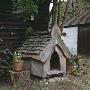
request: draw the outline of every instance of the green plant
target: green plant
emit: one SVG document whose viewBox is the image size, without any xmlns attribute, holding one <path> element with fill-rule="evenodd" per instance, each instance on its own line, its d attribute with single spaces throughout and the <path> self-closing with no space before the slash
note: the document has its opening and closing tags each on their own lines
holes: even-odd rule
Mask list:
<svg viewBox="0 0 90 90">
<path fill-rule="evenodd" d="M 13 13 L 17 15 L 19 17 L 21 17 L 25 19 L 25 20 L 30 19 L 31 15 L 32 14 L 37 13 L 37 0 L 12 0 L 13 4 Z"/>
<path fill-rule="evenodd" d="M 81 71 L 80 68 L 77 68 L 72 71 L 72 75 L 77 76 L 81 75 Z"/>
<path fill-rule="evenodd" d="M 38 12 L 38 7 L 39 3 L 40 5 L 44 3 L 44 2 L 48 0 L 12 0 L 13 5 L 12 12 L 13 13 L 17 15 L 19 17 L 25 18 L 23 19 L 26 20 L 30 20 L 31 19 L 31 15 L 37 14 Z"/>
<path fill-rule="evenodd" d="M 66 60 L 66 64 L 69 65 L 73 64 L 74 62 L 75 61 L 71 58 L 69 58 Z"/>
<path fill-rule="evenodd" d="M 72 55 L 72 61 L 73 59 L 72 65 L 73 63 L 73 68 L 72 75 L 77 76 L 81 75 L 81 72 L 79 64 L 79 60 L 81 57 L 77 55 Z"/>
<path fill-rule="evenodd" d="M 21 62 L 22 61 L 21 57 L 22 59 L 21 54 L 21 53 L 14 52 L 13 57 L 13 62 Z"/>
<path fill-rule="evenodd" d="M 76 10 L 72 9 L 69 9 L 68 11 L 68 15 L 69 17 L 73 17 L 77 15 Z"/>
<path fill-rule="evenodd" d="M 8 77 L 9 71 L 10 70 L 12 69 L 11 65 L 13 61 L 13 54 L 10 49 L 6 48 L 2 50 L 0 50 L 0 79 L 4 79 Z"/>
<path fill-rule="evenodd" d="M 12 64 L 13 60 L 13 54 L 10 50 L 10 49 L 7 48 L 0 51 L 0 66 L 4 68 L 8 69 L 12 68 L 9 66 Z"/>
</svg>

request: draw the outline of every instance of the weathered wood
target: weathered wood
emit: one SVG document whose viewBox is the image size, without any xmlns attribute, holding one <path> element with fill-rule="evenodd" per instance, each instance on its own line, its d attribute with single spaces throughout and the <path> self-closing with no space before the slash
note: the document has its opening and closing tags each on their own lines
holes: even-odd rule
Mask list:
<svg viewBox="0 0 90 90">
<path fill-rule="evenodd" d="M 21 43 L 24 38 L 24 36 L 25 30 L 18 30 L 20 31 L 16 30 L 11 30 L 9 29 L 5 30 L 1 30 L 0 28 L 0 49 L 7 48 L 12 49 L 10 50 L 15 50 Z"/>
<path fill-rule="evenodd" d="M 54 13 L 53 11 L 54 19 L 53 23 L 54 21 L 54 25 L 57 24 L 57 7 L 56 3 L 57 5 L 57 0 L 55 0 L 53 1 Z"/>
<path fill-rule="evenodd" d="M 65 45 L 61 38 L 61 33 L 59 27 L 56 25 L 52 28 L 51 35 L 47 35 L 45 34 L 44 36 L 44 33 L 41 37 L 41 35 L 35 36 L 36 35 L 32 36 L 32 35 L 28 37 L 20 48 L 18 48 L 18 52 L 21 52 L 22 53 L 22 57 L 27 58 L 27 57 L 29 58 L 28 62 L 28 65 L 26 64 L 27 65 L 23 64 L 27 67 L 25 68 L 29 68 L 30 65 L 31 73 L 32 74 L 43 78 L 47 77 L 47 75 L 48 73 L 53 74 L 55 74 L 56 73 L 57 75 L 57 72 L 53 70 L 51 73 L 52 67 L 50 67 L 50 61 L 51 63 L 54 68 L 52 69 L 57 69 L 57 71 L 59 67 L 61 69 L 59 69 L 60 73 L 62 70 L 65 76 L 66 72 L 66 58 L 71 58 L 71 54 L 68 49 Z M 52 64 L 53 63 L 53 59 L 50 57 L 54 57 L 54 59 L 56 63 L 57 64 Z M 58 53 L 55 59 L 54 55 L 56 55 L 54 52 Z M 26 63 L 27 63 L 25 60 L 23 61 Z M 58 67 L 54 67 L 57 65 Z M 56 59 L 57 57 L 59 59 Z M 59 64 L 58 62 L 59 60 Z"/>
<path fill-rule="evenodd" d="M 63 32 L 64 24 L 64 23 L 66 19 L 66 17 L 68 13 L 69 5 L 69 1 L 71 0 L 67 0 L 67 2 L 65 8 L 64 15 L 62 21 L 62 25 L 61 23 L 60 28 L 61 32 Z"/>
<path fill-rule="evenodd" d="M 89 42 L 90 38 L 90 25 L 86 25 L 86 27 L 84 24 L 83 26 L 79 26 L 78 35 L 78 53 L 89 53 L 90 51 L 90 40 Z"/>
<path fill-rule="evenodd" d="M 60 16 L 61 4 L 61 0 L 59 0 L 58 7 L 58 16 L 57 21 L 58 27 L 60 25 L 60 21 L 61 15 Z"/>
<path fill-rule="evenodd" d="M 12 83 L 13 85 L 22 86 L 29 85 L 30 83 L 30 71 L 18 71 L 20 72 L 13 71 L 9 71 L 11 76 Z"/>
<path fill-rule="evenodd" d="M 48 71 L 48 76 L 50 76 L 56 74 L 62 74 L 63 72 L 64 71 L 57 70 L 53 70 L 49 72 Z"/>
</svg>

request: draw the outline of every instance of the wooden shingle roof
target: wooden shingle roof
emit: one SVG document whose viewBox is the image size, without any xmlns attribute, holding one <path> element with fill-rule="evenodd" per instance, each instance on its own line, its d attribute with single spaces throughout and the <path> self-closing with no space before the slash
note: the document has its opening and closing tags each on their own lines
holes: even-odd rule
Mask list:
<svg viewBox="0 0 90 90">
<path fill-rule="evenodd" d="M 31 34 L 31 35 L 27 37 L 25 41 L 22 45 L 18 50 L 18 51 L 23 53 L 24 51 L 24 53 L 33 54 L 40 54 L 40 53 L 43 49 L 44 48 L 48 45 L 50 40 L 51 40 L 50 34 L 46 32 L 38 32 L 36 33 L 37 32 Z"/>
<path fill-rule="evenodd" d="M 52 28 L 52 31 L 51 32 L 43 31 L 44 32 L 36 31 L 38 32 L 34 31 L 36 32 L 30 34 L 26 39 L 21 46 L 21 47 L 18 48 L 17 51 L 18 52 L 22 53 L 22 57 L 28 57 L 33 58 L 42 62 L 45 62 L 47 59 L 48 58 L 50 57 L 53 52 L 53 51 L 55 48 L 56 45 L 58 48 L 62 53 L 65 57 L 65 58 L 69 58 L 71 57 L 71 53 L 64 43 L 62 39 L 61 41 L 61 36 L 59 35 L 61 35 L 59 27 L 56 25 Z"/>
</svg>

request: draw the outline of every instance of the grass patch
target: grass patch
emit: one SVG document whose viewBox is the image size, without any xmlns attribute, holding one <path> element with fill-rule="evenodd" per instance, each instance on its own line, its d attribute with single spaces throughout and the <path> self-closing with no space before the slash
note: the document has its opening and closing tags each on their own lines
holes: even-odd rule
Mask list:
<svg viewBox="0 0 90 90">
<path fill-rule="evenodd" d="M 83 58 L 88 59 L 90 58 L 90 53 L 85 53 L 87 54 L 81 54 L 82 59 Z"/>
<path fill-rule="evenodd" d="M 90 53 L 82 53 L 81 55 L 80 53 L 81 58 L 90 59 Z"/>
</svg>

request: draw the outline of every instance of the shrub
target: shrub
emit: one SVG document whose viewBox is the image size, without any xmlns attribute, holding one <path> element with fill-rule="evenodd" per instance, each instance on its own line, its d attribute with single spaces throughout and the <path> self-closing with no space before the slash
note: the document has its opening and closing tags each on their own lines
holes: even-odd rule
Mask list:
<svg viewBox="0 0 90 90">
<path fill-rule="evenodd" d="M 10 50 L 6 48 L 7 49 L 0 50 L 0 79 L 6 78 L 4 77 L 8 75 L 6 74 L 10 73 L 8 71 L 12 69 L 11 66 L 13 59 L 13 54 Z"/>
</svg>

